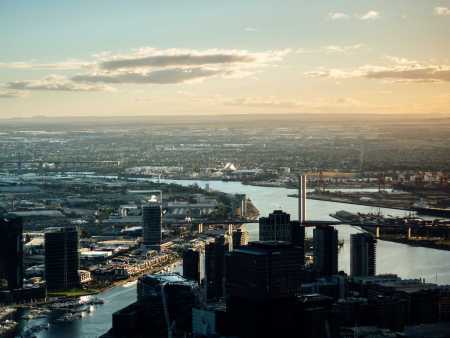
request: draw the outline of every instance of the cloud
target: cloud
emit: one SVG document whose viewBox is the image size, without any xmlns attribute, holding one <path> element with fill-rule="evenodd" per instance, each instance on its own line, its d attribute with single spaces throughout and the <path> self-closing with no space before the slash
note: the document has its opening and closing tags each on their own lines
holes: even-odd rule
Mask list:
<svg viewBox="0 0 450 338">
<path fill-rule="evenodd" d="M 350 18 L 351 17 L 347 14 L 342 12 L 331 12 L 328 14 L 328 18 L 332 20 L 346 20 Z"/>
<path fill-rule="evenodd" d="M 198 81 L 213 77 L 220 76 L 227 78 L 242 78 L 254 74 L 258 69 L 273 65 L 283 59 L 291 50 L 279 50 L 253 53 L 243 50 L 227 50 L 215 49 L 205 50 L 167 49 L 142 48 L 127 55 L 112 55 L 108 53 L 99 56 L 98 67 L 88 74 L 81 74 L 71 77 L 73 81 L 81 83 L 126 83 L 149 84 L 173 84 Z"/>
<path fill-rule="evenodd" d="M 51 70 L 73 70 L 92 67 L 95 64 L 91 62 L 87 62 L 76 60 L 67 60 L 62 62 L 50 63 L 38 63 L 30 61 L 28 62 L 18 62 L 0 63 L 0 68 L 9 69 L 21 69 L 26 70 L 30 69 Z"/>
<path fill-rule="evenodd" d="M 99 85 L 81 84 L 71 81 L 64 77 L 55 75 L 51 75 L 39 80 L 31 80 L 15 81 L 6 83 L 4 87 L 10 90 L 19 91 L 69 91 L 81 92 L 104 91 L 109 91 L 113 88 L 103 85 Z"/>
<path fill-rule="evenodd" d="M 372 10 L 371 10 L 364 14 L 359 16 L 358 18 L 361 20 L 367 21 L 368 20 L 375 20 L 380 18 L 380 13 L 376 11 Z"/>
<path fill-rule="evenodd" d="M 377 79 L 388 80 L 396 82 L 450 82 L 450 65 L 427 64 L 403 58 L 393 57 L 387 57 L 391 64 L 386 66 L 380 66 L 370 65 L 362 66 L 352 70 L 332 69 L 320 68 L 316 70 L 305 73 L 305 76 L 315 78 L 328 78 L 337 79 L 358 78 Z"/>
<path fill-rule="evenodd" d="M 4 99 L 10 98 L 24 97 L 24 93 L 23 92 L 7 90 L 0 90 L 0 99 L 6 98 Z"/>
<path fill-rule="evenodd" d="M 179 49 L 158 49 L 146 47 L 134 51 L 133 53 L 125 55 L 109 55 L 108 53 L 99 60 L 99 68 L 110 71 L 122 69 L 139 68 L 172 67 L 181 67 L 204 66 L 219 65 L 223 66 L 232 65 L 241 65 L 259 63 L 259 64 L 268 63 L 281 60 L 286 53 L 286 50 L 272 51 L 257 53 L 253 53 L 243 50 L 235 50 L 213 49 L 205 50 Z"/>
<path fill-rule="evenodd" d="M 257 28 L 253 27 L 246 27 L 245 26 L 244 31 L 249 32 L 257 32 L 258 30 Z"/>
<path fill-rule="evenodd" d="M 435 7 L 434 10 L 434 14 L 440 16 L 450 16 L 450 9 L 446 7 Z"/>
<path fill-rule="evenodd" d="M 362 49 L 365 45 L 360 43 L 359 44 L 347 45 L 333 45 L 323 46 L 319 48 L 313 49 L 300 48 L 295 51 L 298 54 L 314 54 L 318 53 L 329 54 L 349 54 L 355 51 Z"/>
<path fill-rule="evenodd" d="M 365 77 L 375 79 L 388 79 L 397 80 L 401 82 L 450 82 L 450 67 L 432 66 L 422 66 L 424 67 L 410 68 L 394 68 L 383 70 L 368 71 Z"/>
<path fill-rule="evenodd" d="M 321 48 L 327 53 L 331 53 L 346 54 L 356 50 L 360 49 L 365 45 L 361 44 L 356 44 L 352 45 L 346 45 L 342 46 L 338 45 L 331 45 L 323 47 Z"/>
<path fill-rule="evenodd" d="M 177 55 L 156 55 L 144 57 L 126 58 L 120 58 L 100 63 L 100 67 L 107 70 L 112 70 L 143 67 L 157 67 L 180 66 L 194 66 L 218 64 L 249 63 L 256 61 L 252 55 L 224 54 L 194 55 L 192 54 L 179 54 Z"/>
<path fill-rule="evenodd" d="M 208 68 L 197 68 L 172 68 L 138 73 L 140 72 L 123 72 L 100 74 L 93 74 L 79 75 L 72 77 L 72 80 L 76 82 L 87 83 L 114 83 L 118 84 L 120 83 L 124 84 L 128 83 L 141 84 L 174 84 L 187 82 L 191 82 L 196 80 L 200 80 L 222 74 L 220 70 L 209 69 Z"/>
<path fill-rule="evenodd" d="M 318 69 L 313 71 L 305 72 L 304 75 L 309 78 L 325 78 L 340 79 L 344 79 L 358 77 L 362 77 L 363 73 L 359 70 L 344 70 L 331 68 L 331 69 L 320 68 Z"/>
<path fill-rule="evenodd" d="M 353 17 L 360 20 L 366 21 L 379 19 L 380 18 L 380 14 L 379 12 L 374 10 L 371 10 L 364 14 L 354 14 Z M 352 18 L 352 16 L 346 13 L 342 12 L 332 12 L 328 13 L 328 19 L 335 21 L 342 20 L 347 20 Z"/>
<path fill-rule="evenodd" d="M 47 90 L 52 91 L 106 91 L 114 89 L 103 84 L 173 84 L 193 82 L 215 77 L 230 78 L 243 78 L 253 75 L 263 68 L 274 66 L 284 58 L 290 51 L 289 49 L 277 50 L 271 50 L 263 52 L 250 52 L 245 50 L 221 49 L 196 50 L 192 49 L 159 49 L 148 47 L 133 50 L 127 54 L 116 54 L 105 52 L 95 55 L 95 62 L 68 61 L 52 64 L 44 64 L 17 62 L 0 64 L 0 67 L 5 67 L 19 69 L 40 68 L 44 69 L 62 69 L 66 70 L 84 68 L 88 71 L 69 77 L 51 75 L 39 80 L 26 80 L 10 82 L 3 85 L 10 90 L 29 91 Z"/>
</svg>

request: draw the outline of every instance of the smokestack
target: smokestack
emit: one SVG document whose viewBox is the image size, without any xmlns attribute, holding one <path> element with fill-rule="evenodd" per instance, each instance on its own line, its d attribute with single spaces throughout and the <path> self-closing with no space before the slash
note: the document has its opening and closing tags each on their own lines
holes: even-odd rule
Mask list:
<svg viewBox="0 0 450 338">
<path fill-rule="evenodd" d="M 306 219 L 306 175 L 299 175 L 298 179 L 299 183 L 298 190 L 298 209 L 299 219 L 300 225 L 304 223 Z"/>
</svg>

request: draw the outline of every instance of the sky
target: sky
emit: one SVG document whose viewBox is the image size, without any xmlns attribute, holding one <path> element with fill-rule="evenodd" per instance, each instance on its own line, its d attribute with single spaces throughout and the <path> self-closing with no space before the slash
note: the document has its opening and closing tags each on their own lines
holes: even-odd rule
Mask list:
<svg viewBox="0 0 450 338">
<path fill-rule="evenodd" d="M 450 114 L 450 0 L 282 0 L 233 0 L 221 1 L 201 0 L 179 1 L 169 0 L 124 1 L 88 0 L 0 0 L 0 118 L 43 116 L 107 116 L 223 114 L 338 113 Z"/>
</svg>

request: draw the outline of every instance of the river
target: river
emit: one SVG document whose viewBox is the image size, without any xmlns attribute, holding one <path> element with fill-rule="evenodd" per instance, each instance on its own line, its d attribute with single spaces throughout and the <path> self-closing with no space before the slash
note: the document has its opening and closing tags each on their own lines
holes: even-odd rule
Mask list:
<svg viewBox="0 0 450 338">
<path fill-rule="evenodd" d="M 377 273 L 394 273 L 404 278 L 423 278 L 427 281 L 442 284 L 450 284 L 450 252 L 427 248 L 414 247 L 386 241 L 378 241 L 377 248 Z M 118 286 L 102 293 L 98 296 L 105 301 L 104 305 L 97 306 L 91 313 L 85 315 L 83 319 L 67 323 L 51 324 L 49 330 L 38 332 L 35 337 L 42 338 L 86 338 L 97 337 L 107 331 L 111 326 L 112 313 L 132 303 L 136 298 L 136 288 L 134 283 L 126 286 Z M 185 185 L 197 184 L 201 187 L 208 185 L 212 189 L 228 193 L 235 193 L 246 194 L 260 211 L 263 217 L 275 209 L 281 209 L 291 214 L 292 219 L 297 219 L 297 200 L 286 195 L 296 193 L 296 189 L 251 186 L 236 182 L 208 181 L 178 180 L 161 180 L 161 182 L 174 183 Z M 383 208 L 376 208 L 349 204 L 312 200 L 307 200 L 307 218 L 317 220 L 331 220 L 330 214 L 340 210 L 346 210 L 352 212 L 380 212 L 384 214 L 402 216 L 407 215 L 405 211 Z M 339 252 L 339 269 L 349 273 L 350 266 L 350 247 L 349 242 L 350 234 L 363 231 L 361 229 L 345 225 L 338 225 L 339 238 L 344 241 L 344 245 Z M 258 224 L 249 224 L 247 228 L 251 240 L 258 240 Z M 20 323 L 24 327 L 42 322 L 32 321 Z M 307 236 L 312 236 L 312 230 L 308 229 Z"/>
</svg>

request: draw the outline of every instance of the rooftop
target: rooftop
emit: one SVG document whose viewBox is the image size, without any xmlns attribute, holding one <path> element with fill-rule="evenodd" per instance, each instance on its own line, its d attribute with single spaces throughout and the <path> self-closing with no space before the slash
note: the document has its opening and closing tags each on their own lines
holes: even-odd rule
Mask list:
<svg viewBox="0 0 450 338">
<path fill-rule="evenodd" d="M 145 283 L 149 283 L 154 285 L 157 284 L 174 284 L 183 285 L 196 286 L 196 283 L 188 280 L 181 276 L 180 274 L 176 273 L 163 273 L 161 274 L 151 274 L 145 275 L 140 278 L 141 281 Z"/>
</svg>

